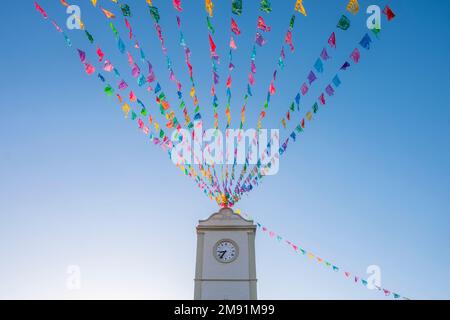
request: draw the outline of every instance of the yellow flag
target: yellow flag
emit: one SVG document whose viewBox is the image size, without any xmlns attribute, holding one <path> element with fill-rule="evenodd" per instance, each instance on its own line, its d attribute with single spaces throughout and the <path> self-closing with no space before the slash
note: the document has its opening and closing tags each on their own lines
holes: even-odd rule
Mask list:
<svg viewBox="0 0 450 320">
<path fill-rule="evenodd" d="M 306 117 L 310 122 L 312 120 L 313 114 L 310 112 L 309 111 L 306 115 Z"/>
<path fill-rule="evenodd" d="M 190 92 L 190 96 L 193 97 L 194 97 L 196 90 L 195 92 L 195 87 L 192 87 Z"/>
<path fill-rule="evenodd" d="M 302 3 L 304 1 L 302 0 L 297 0 L 296 4 L 295 5 L 295 10 L 301 13 L 305 16 L 307 16 L 306 10 L 305 9 Z"/>
<path fill-rule="evenodd" d="M 214 3 L 213 5 L 212 0 L 205 0 L 205 6 L 206 10 L 210 16 L 211 18 L 213 15 L 213 11 Z"/>
<path fill-rule="evenodd" d="M 347 10 L 353 14 L 357 14 L 359 10 L 359 4 L 357 0 L 350 0 L 347 6 Z"/>
<path fill-rule="evenodd" d="M 127 118 L 129 113 L 131 109 L 129 105 L 126 103 L 122 106 L 122 110 L 126 118 Z"/>
<path fill-rule="evenodd" d="M 286 122 L 284 118 L 281 120 L 282 125 L 285 130 L 286 127 Z"/>
<path fill-rule="evenodd" d="M 95 7 L 97 3 L 97 0 L 91 0 L 92 5 Z"/>
</svg>

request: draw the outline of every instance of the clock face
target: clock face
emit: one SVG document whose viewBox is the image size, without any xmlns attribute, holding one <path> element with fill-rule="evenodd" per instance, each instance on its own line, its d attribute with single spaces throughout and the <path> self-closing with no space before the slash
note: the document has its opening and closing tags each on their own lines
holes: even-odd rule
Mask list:
<svg viewBox="0 0 450 320">
<path fill-rule="evenodd" d="M 220 240 L 216 245 L 215 247 L 214 254 L 216 258 L 219 262 L 225 263 L 229 263 L 233 261 L 237 258 L 238 254 L 238 250 L 237 246 L 233 241 L 229 240 Z"/>
</svg>

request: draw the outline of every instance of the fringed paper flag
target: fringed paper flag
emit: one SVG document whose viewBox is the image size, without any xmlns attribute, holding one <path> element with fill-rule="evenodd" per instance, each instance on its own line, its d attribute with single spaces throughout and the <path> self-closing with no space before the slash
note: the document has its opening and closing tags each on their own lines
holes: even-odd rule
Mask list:
<svg viewBox="0 0 450 320">
<path fill-rule="evenodd" d="M 260 15 L 258 18 L 258 21 L 257 28 L 265 32 L 270 32 L 271 28 L 268 26 L 266 24 L 264 20 Z"/>
<path fill-rule="evenodd" d="M 355 48 L 353 52 L 352 52 L 350 56 L 352 60 L 356 63 L 358 63 L 360 59 L 360 53 L 358 49 L 359 48 Z"/>
<path fill-rule="evenodd" d="M 232 17 L 231 22 L 231 31 L 236 35 L 240 35 L 241 33 L 241 32 L 235 20 Z"/>
<path fill-rule="evenodd" d="M 385 14 L 388 20 L 389 21 L 390 21 L 395 18 L 396 15 L 395 14 L 392 10 L 387 4 L 383 10 L 383 14 Z"/>
<path fill-rule="evenodd" d="M 332 33 L 329 38 L 328 40 L 328 44 L 329 44 L 331 48 L 336 48 L 336 37 L 335 32 L 332 32 Z"/>
<path fill-rule="evenodd" d="M 271 4 L 269 0 L 261 0 L 260 6 L 260 10 L 264 12 L 269 13 L 272 11 Z"/>
<path fill-rule="evenodd" d="M 242 13 L 243 6 L 242 5 L 242 0 L 232 0 L 232 13 L 236 15 L 241 15 Z"/>
<path fill-rule="evenodd" d="M 173 0 L 173 5 L 176 10 L 180 12 L 182 12 L 181 4 L 181 0 Z"/>
<path fill-rule="evenodd" d="M 295 11 L 297 11 L 304 15 L 304 16 L 308 16 L 307 15 L 306 11 L 303 5 L 303 0 L 297 0 L 295 6 Z"/>
<path fill-rule="evenodd" d="M 109 19 L 111 19 L 115 18 L 115 15 L 111 12 L 103 8 L 101 8 L 101 10 L 105 16 Z"/>
<path fill-rule="evenodd" d="M 292 31 L 290 30 L 288 30 L 285 36 L 285 42 L 289 45 L 291 52 L 294 52 L 294 47 L 292 39 Z"/>
<path fill-rule="evenodd" d="M 362 39 L 359 44 L 364 48 L 368 50 L 370 49 L 370 46 L 372 42 L 372 40 L 368 34 L 366 33 L 364 37 Z"/>
<path fill-rule="evenodd" d="M 205 8 L 211 18 L 213 15 L 213 9 L 214 5 L 212 1 L 213 0 L 205 0 Z"/>
<path fill-rule="evenodd" d="M 337 25 L 337 27 L 345 31 L 346 30 L 348 30 L 350 26 L 350 20 L 344 15 L 343 14 L 339 21 Z"/>
<path fill-rule="evenodd" d="M 350 0 L 347 6 L 347 11 L 355 15 L 356 14 L 359 12 L 359 5 L 358 0 Z"/>
</svg>

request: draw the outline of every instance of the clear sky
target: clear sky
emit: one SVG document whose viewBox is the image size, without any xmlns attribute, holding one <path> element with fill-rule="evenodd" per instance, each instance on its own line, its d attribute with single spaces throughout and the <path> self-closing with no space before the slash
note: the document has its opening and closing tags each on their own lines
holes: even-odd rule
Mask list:
<svg viewBox="0 0 450 320">
<path fill-rule="evenodd" d="M 86 75 L 74 50 L 66 47 L 63 38 L 34 9 L 33 0 L 4 2 L 1 12 L 0 88 L 2 95 L 0 106 L 0 298 L 110 298 L 189 299 L 193 297 L 197 221 L 215 212 L 218 208 L 155 147 L 128 121 L 124 120 L 116 102 L 102 93 L 102 86 L 97 79 Z M 282 159 L 279 172 L 242 200 L 238 206 L 272 230 L 348 271 L 364 276 L 368 265 L 379 265 L 382 272 L 382 285 L 411 298 L 450 298 L 450 233 L 450 147 L 449 70 L 450 2 L 445 0 L 421 1 L 389 1 L 397 16 L 390 24 L 383 19 L 381 39 L 376 41 L 370 51 L 362 51 L 361 62 L 343 75 L 341 88 Z M 259 297 L 269 299 L 333 298 L 340 299 L 384 299 L 383 295 L 365 288 L 308 260 L 262 233 L 257 234 L 257 272 Z M 304 0 L 309 17 L 298 16 L 293 38 L 296 49 L 294 55 L 287 53 L 285 70 L 278 75 L 277 92 L 263 126 L 267 128 L 281 127 L 279 120 L 308 73 L 345 8 L 347 1 Z M 192 51 L 192 60 L 204 117 L 211 125 L 209 48 L 203 1 L 183 1 L 184 11 L 182 15 L 185 38 Z M 257 85 L 247 113 L 248 126 L 255 126 L 295 1 L 273 1 L 273 11 L 265 20 L 273 29 L 266 37 L 269 43 L 257 52 Z M 246 84 L 251 45 L 259 12 L 256 1 L 244 0 L 244 14 L 236 19 L 243 33 L 237 41 L 232 106 L 233 126 L 237 126 L 237 118 Z M 130 0 L 133 27 L 169 98 L 175 102 L 175 89 L 170 84 L 158 41 L 144 1 Z M 352 21 L 352 28 L 337 32 L 338 51 L 331 51 L 333 58 L 303 106 L 304 111 L 328 82 L 365 32 L 366 13 L 362 10 Z M 119 54 L 105 18 L 85 0 L 69 2 L 81 6 L 83 22 L 105 52 L 130 80 L 125 57 Z M 161 13 L 161 23 L 176 73 L 187 88 L 187 72 L 179 45 L 174 12 L 170 1 L 154 0 Z M 230 10 L 228 1 L 214 1 L 216 5 L 214 22 L 221 65 L 220 111 L 223 125 Z M 68 265 L 79 265 L 82 273 L 82 290 L 70 291 L 66 287 Z M 59 1 L 41 0 L 41 5 L 63 27 L 67 16 Z M 67 31 L 75 46 L 87 51 L 89 61 L 95 62 L 95 52 L 81 32 Z M 385 1 L 360 1 L 363 10 L 371 3 L 385 6 Z M 126 30 L 121 20 L 116 25 L 126 41 Z M 108 9 L 117 10 L 108 0 L 98 1 Z"/>
</svg>

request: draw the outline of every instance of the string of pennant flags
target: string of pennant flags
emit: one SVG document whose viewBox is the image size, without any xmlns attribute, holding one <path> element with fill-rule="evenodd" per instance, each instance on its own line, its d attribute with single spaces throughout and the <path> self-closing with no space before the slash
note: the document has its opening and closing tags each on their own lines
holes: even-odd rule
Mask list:
<svg viewBox="0 0 450 320">
<path fill-rule="evenodd" d="M 158 123 L 152 121 L 152 116 L 140 99 L 130 90 L 130 103 L 124 102 L 124 99 L 120 93 L 116 94 L 117 98 L 126 117 L 137 122 L 139 129 L 145 134 L 149 136 L 153 144 L 161 146 L 163 150 L 170 154 L 173 144 L 168 138 L 163 129 L 159 127 Z M 186 175 L 193 178 L 197 184 L 212 201 L 218 196 L 196 173 L 193 167 L 189 163 L 182 166 L 178 166 L 182 171 Z M 105 72 L 113 73 L 116 78 L 122 78 L 118 69 L 114 67 L 111 61 L 106 59 L 106 54 L 98 47 L 96 51 L 99 57 L 99 63 L 104 63 L 103 68 Z M 86 52 L 77 48 L 77 53 L 88 75 L 92 75 L 96 70 L 94 66 L 88 61 Z M 115 91 L 112 85 L 106 82 L 107 76 L 99 72 L 98 79 L 105 84 L 104 91 L 107 96 L 113 96 Z M 143 120 L 137 114 L 148 116 L 149 122 L 154 124 L 155 129 L 160 132 L 155 134 L 151 127 L 145 125 Z M 42 15 L 44 19 L 48 19 L 48 15 L 44 9 L 35 1 L 35 7 Z M 89 42 L 94 45 L 94 37 L 86 29 L 85 32 Z M 118 86 L 119 90 L 124 90 L 128 87 L 124 81 L 120 80 Z M 63 33 L 62 29 L 58 25 L 55 20 L 51 19 L 50 20 L 58 32 Z M 136 102 L 142 109 L 140 112 L 133 108 L 132 102 Z M 64 35 L 67 45 L 72 48 L 72 42 L 68 36 Z M 157 99 L 161 105 L 161 94 Z M 132 58 L 129 56 L 130 63 Z M 161 107 L 161 111 L 165 109 Z M 85 27 L 83 22 L 83 28 Z"/>
<path fill-rule="evenodd" d="M 355 284 L 359 284 L 370 290 L 372 286 L 387 297 L 391 297 L 397 300 L 411 300 L 396 291 L 395 291 L 369 283 L 368 279 L 362 277 L 355 273 L 347 271 L 348 270 L 304 248 L 303 246 L 293 242 L 259 222 L 254 220 L 252 216 L 243 212 L 239 209 L 235 209 L 235 213 L 244 217 L 249 220 L 253 220 L 257 226 L 258 230 L 264 234 L 270 239 L 282 244 L 286 245 L 297 254 L 307 259 L 307 261 L 314 262 L 337 274 L 341 274 L 348 280 Z"/>
<path fill-rule="evenodd" d="M 132 26 L 132 7 L 118 0 L 103 1 L 91 0 L 92 6 L 98 9 L 107 20 L 121 54 L 126 55 L 133 79 L 138 88 L 145 88 L 153 97 L 164 120 L 164 124 L 159 123 L 155 114 L 150 113 L 150 108 L 143 103 L 145 99 L 137 97 L 136 92 L 107 57 L 84 22 L 77 17 L 81 30 L 83 30 L 89 43 L 96 48 L 96 55 L 101 66 L 96 69 L 84 50 L 78 48 L 78 54 L 86 72 L 89 76 L 102 69 L 96 76 L 105 84 L 104 91 L 107 96 L 116 96 L 121 104 L 121 109 L 125 117 L 137 122 L 140 129 L 151 137 L 155 143 L 161 144 L 170 156 L 175 142 L 166 133 L 163 128 L 180 130 L 186 127 L 196 140 L 194 125 L 202 126 L 202 119 L 191 57 L 191 51 L 184 36 L 182 18 L 183 9 L 182 0 L 172 0 L 173 7 L 176 11 L 176 21 L 180 39 L 179 43 L 183 51 L 190 82 L 188 91 L 192 102 L 187 103 L 183 94 L 184 89 L 177 77 L 165 43 L 164 33 L 160 24 L 161 14 L 154 0 L 146 0 L 146 2 L 168 71 L 170 81 L 175 87 L 179 106 L 178 110 L 172 107 L 151 63 L 148 58 Z M 210 165 L 196 159 L 197 166 L 186 164 L 177 164 L 187 175 L 194 178 L 200 188 L 221 206 L 232 206 L 257 186 L 263 177 L 262 172 L 271 166 L 274 160 L 265 165 L 261 164 L 268 157 L 272 139 L 263 154 L 254 167 L 250 169 L 249 153 L 240 172 L 236 172 L 237 167 L 236 156 L 230 172 L 228 164 L 221 167 L 220 178 L 214 165 Z M 332 57 L 328 50 L 336 50 L 337 31 L 347 31 L 351 25 L 351 20 L 347 13 L 341 15 L 336 26 L 337 30 L 333 31 L 311 70 L 280 120 L 281 127 L 286 130 L 295 113 L 299 112 L 301 101 L 324 72 L 327 63 Z M 264 34 L 272 29 L 266 21 L 272 11 L 272 6 L 270 0 L 259 0 L 259 6 L 261 13 L 257 19 L 255 34 L 251 51 L 250 64 L 243 104 L 240 110 L 240 130 L 245 126 L 245 115 L 256 81 L 256 61 L 257 49 L 266 45 Z M 262 122 L 267 116 L 271 99 L 277 93 L 276 84 L 277 76 L 285 67 L 286 53 L 295 51 L 294 39 L 295 12 L 307 17 L 307 13 L 302 0 L 295 0 L 294 12 L 291 16 L 276 65 L 268 86 L 266 98 L 258 117 L 257 128 L 261 130 Z M 236 40 L 242 32 L 238 23 L 244 8 L 242 0 L 231 0 L 231 8 L 229 54 L 226 84 L 226 102 L 225 107 L 226 125 L 227 129 L 231 122 L 231 105 L 234 67 L 233 58 L 233 51 L 237 50 Z M 218 106 L 217 87 L 219 83 L 219 61 L 213 21 L 214 11 L 214 0 L 205 0 L 206 22 L 212 68 L 212 79 L 211 92 L 214 117 L 214 127 L 218 130 Z M 302 132 L 306 125 L 335 92 L 341 83 L 340 76 L 336 74 L 313 105 L 300 122 L 284 141 L 279 149 L 279 156 L 284 154 L 290 142 L 295 142 L 298 134 Z M 360 48 L 355 48 L 339 70 L 344 72 L 361 59 Z M 122 38 L 113 21 L 118 20 L 121 14 L 128 33 L 127 37 Z M 360 8 L 358 0 L 349 0 L 345 8 L 349 14 L 356 15 Z M 62 34 L 67 45 L 71 46 L 71 40 L 54 19 L 49 19 L 57 31 Z M 373 39 L 366 33 L 360 42 L 362 48 L 369 50 Z M 382 12 L 390 22 L 395 14 L 387 4 Z M 136 60 L 133 52 L 127 49 L 126 38 L 130 41 L 140 58 Z M 49 16 L 36 1 L 34 6 L 46 20 Z M 120 13 L 116 13 L 110 8 L 104 7 L 107 2 L 115 4 Z M 116 84 L 112 85 L 107 79 L 109 74 L 113 74 Z M 377 39 L 381 30 L 372 29 L 374 35 Z M 64 7 L 70 6 L 65 0 L 59 0 Z M 176 141 L 182 138 L 175 134 Z M 251 143 L 257 143 L 255 136 Z M 237 154 L 236 144 L 233 153 Z M 242 134 L 237 140 L 243 139 Z M 187 105 L 192 103 L 192 109 Z"/>
<path fill-rule="evenodd" d="M 279 156 L 283 155 L 287 149 L 289 142 L 296 142 L 297 135 L 303 132 L 307 122 L 312 122 L 314 115 L 318 113 L 320 106 L 325 106 L 328 99 L 334 96 L 336 91 L 342 83 L 338 73 L 336 74 L 317 99 L 301 120 L 301 121 L 289 135 L 283 143 L 279 150 Z M 244 185 L 240 187 L 240 182 L 243 178 L 242 174 L 234 191 L 240 195 L 233 199 L 239 200 L 242 195 L 252 190 L 254 186 L 258 186 L 260 181 L 265 176 L 261 173 L 271 167 L 277 158 L 273 158 L 267 165 L 262 165 L 260 160 L 257 164 L 244 180 Z M 291 121 L 291 112 L 300 111 L 300 97 L 307 94 L 311 85 L 318 79 L 315 73 L 312 70 L 308 75 L 307 82 L 303 83 L 299 92 L 294 99 L 296 101 L 291 103 L 285 117 L 281 120 L 283 128 L 286 129 L 286 120 Z M 356 65 L 361 60 L 361 53 L 357 46 L 350 54 L 348 59 L 346 59 L 338 71 L 344 72 L 349 69 L 352 63 Z M 324 64 L 321 60 L 328 60 L 329 56 L 325 48 L 314 65 L 314 67 L 318 73 L 322 73 Z M 373 41 L 369 34 L 365 33 L 357 45 L 369 51 Z M 347 30 L 350 26 L 350 19 L 343 15 L 338 22 L 338 29 Z M 396 15 L 388 5 L 387 5 L 383 11 L 390 22 Z M 328 40 L 328 44 L 332 47 L 336 48 L 336 34 L 333 32 Z M 263 159 L 269 155 L 269 150 L 272 143 L 272 139 L 268 144 L 266 149 L 263 153 Z M 377 39 L 380 32 L 379 29 L 371 30 Z M 355 14 L 355 6 L 351 7 L 347 7 L 347 10 L 351 9 Z"/>
<path fill-rule="evenodd" d="M 132 120 L 135 126 L 155 145 L 171 157 L 174 151 L 174 144 L 182 139 L 178 134 L 182 128 L 187 128 L 195 140 L 195 126 L 202 126 L 201 110 L 191 57 L 191 51 L 183 32 L 183 9 L 182 0 L 171 0 L 175 13 L 180 46 L 183 51 L 185 63 L 189 77 L 188 95 L 191 99 L 185 100 L 184 88 L 178 79 L 166 45 L 165 35 L 160 23 L 161 13 L 152 0 L 145 0 L 165 62 L 170 81 L 175 86 L 178 110 L 171 104 L 156 72 L 135 32 L 132 23 L 133 12 L 130 6 L 117 0 L 103 0 L 116 5 L 117 12 L 96 0 L 90 0 L 91 4 L 106 19 L 120 53 L 126 58 L 133 82 L 126 81 L 124 76 L 81 19 L 77 17 L 77 21 L 89 45 L 95 51 L 94 58 L 90 56 L 88 50 L 77 48 L 67 34 L 38 2 L 34 2 L 35 8 L 44 20 L 48 20 L 62 37 L 68 47 L 74 49 L 86 74 L 97 78 L 100 82 L 105 95 L 114 99 L 126 119 Z M 285 154 L 289 146 L 294 143 L 310 123 L 336 93 L 342 84 L 341 75 L 360 62 L 364 52 L 370 49 L 382 30 L 374 28 L 370 33 L 365 33 L 311 106 L 282 143 L 276 155 L 266 164 L 262 164 L 269 156 L 273 141 L 269 141 L 261 159 L 251 168 L 249 154 L 245 160 L 245 164 L 239 173 L 236 164 L 237 145 L 234 149 L 235 160 L 231 167 L 231 174 L 228 165 L 221 167 L 220 178 L 215 166 L 206 164 L 197 159 L 197 166 L 186 163 L 176 163 L 177 167 L 194 182 L 207 197 L 223 207 L 235 205 L 240 199 L 262 183 L 265 171 L 269 169 L 279 157 Z M 351 15 L 357 15 L 360 9 L 358 0 L 349 0 L 345 8 L 345 13 L 340 16 L 335 30 L 331 33 L 317 58 L 281 118 L 280 123 L 284 130 L 288 130 L 288 126 L 296 115 L 300 114 L 302 102 L 316 82 L 324 74 L 327 64 L 337 49 L 337 41 L 352 24 Z M 256 60 L 258 50 L 267 44 L 265 34 L 271 31 L 270 22 L 272 7 L 270 0 L 259 0 L 261 14 L 257 17 L 255 35 L 252 46 L 243 103 L 240 109 L 240 130 L 246 123 L 245 114 L 256 84 L 257 65 Z M 307 13 L 302 0 L 295 0 L 294 12 L 290 17 L 287 31 L 283 36 L 281 50 L 267 89 L 265 100 L 257 120 L 257 129 L 261 129 L 263 120 L 267 117 L 272 97 L 277 93 L 277 76 L 286 66 L 286 53 L 295 54 L 294 31 L 298 12 L 306 18 Z M 231 12 L 227 70 L 225 116 L 228 129 L 232 119 L 232 104 L 234 57 L 242 31 L 239 26 L 244 7 L 243 0 L 231 0 Z M 219 100 L 216 94 L 220 83 L 219 70 L 220 61 L 215 36 L 213 0 L 205 0 L 206 21 L 211 65 L 211 95 L 215 129 L 219 129 Z M 292 242 L 257 222 L 258 228 L 270 238 L 287 245 L 299 254 L 322 265 L 356 283 L 368 287 L 367 280 L 340 267 Z M 133 86 L 143 89 L 157 107 L 153 109 Z M 396 299 L 408 299 L 389 289 L 378 287 L 381 292 Z M 395 12 L 387 4 L 382 11 L 389 22 L 395 18 Z M 123 38 L 114 22 L 122 18 L 128 35 Z M 166 130 L 176 130 L 175 139 L 169 136 Z M 70 7 L 66 0 L 59 0 L 63 6 Z M 159 124 L 157 117 L 164 119 L 164 123 Z M 234 211 L 249 218 L 239 210 Z M 251 143 L 257 144 L 255 137 Z"/>
</svg>

